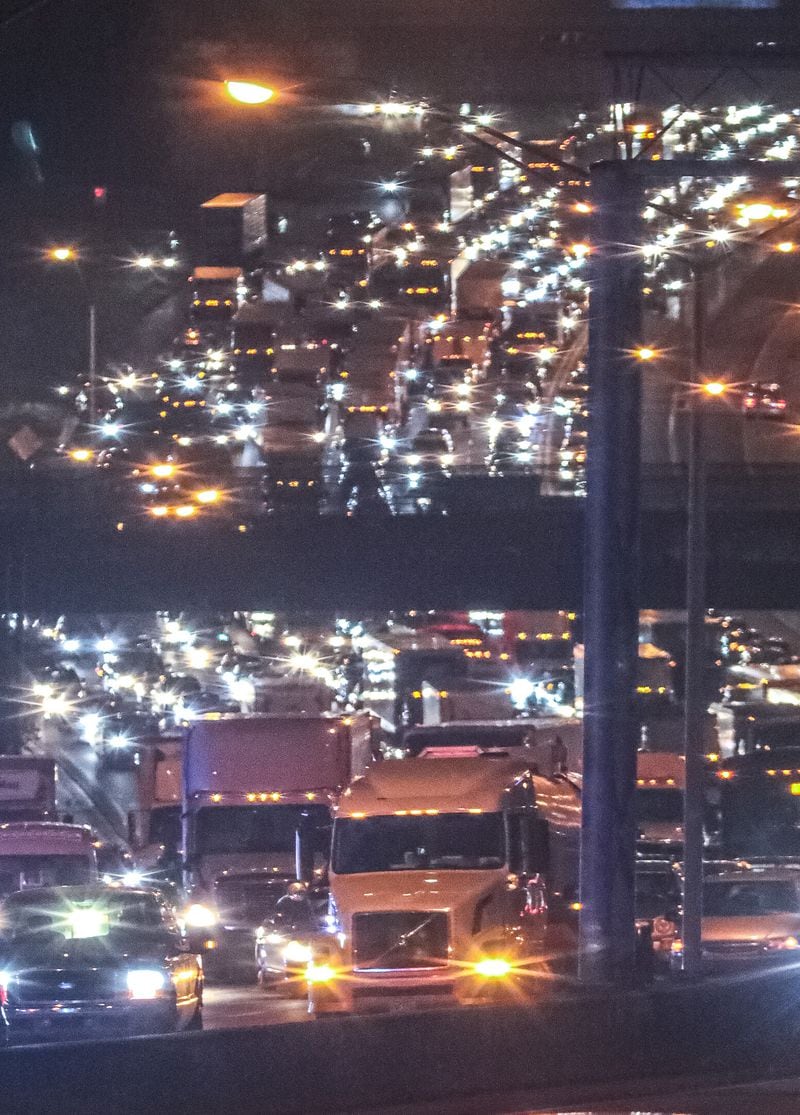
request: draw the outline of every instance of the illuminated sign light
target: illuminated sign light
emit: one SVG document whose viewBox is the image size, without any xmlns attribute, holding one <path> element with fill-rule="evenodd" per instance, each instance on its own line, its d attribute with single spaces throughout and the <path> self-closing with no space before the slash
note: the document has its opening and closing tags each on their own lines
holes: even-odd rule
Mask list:
<svg viewBox="0 0 800 1115">
<path fill-rule="evenodd" d="M 778 7 L 778 0 L 613 0 L 614 7 L 625 9 L 722 9 L 758 10 L 771 9 Z"/>
</svg>

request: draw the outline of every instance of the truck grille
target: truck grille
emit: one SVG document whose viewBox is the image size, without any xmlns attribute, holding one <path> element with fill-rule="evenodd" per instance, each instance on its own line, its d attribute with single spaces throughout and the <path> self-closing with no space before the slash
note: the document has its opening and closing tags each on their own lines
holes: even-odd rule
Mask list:
<svg viewBox="0 0 800 1115">
<path fill-rule="evenodd" d="M 446 967 L 448 963 L 448 921 L 446 913 L 425 911 L 403 912 L 356 913 L 353 918 L 353 943 L 354 967 L 358 970 L 396 970 Z"/>
<path fill-rule="evenodd" d="M 257 926 L 274 913 L 276 903 L 286 892 L 289 880 L 283 877 L 229 876 L 217 880 L 215 884 L 216 903 L 221 923 L 227 925 Z"/>
<path fill-rule="evenodd" d="M 56 1002 L 103 1001 L 113 998 L 122 990 L 121 976 L 115 969 L 95 969 L 63 970 L 29 970 L 18 973 L 10 982 L 9 997 L 13 1002 L 21 1004 L 44 1004 Z"/>
</svg>

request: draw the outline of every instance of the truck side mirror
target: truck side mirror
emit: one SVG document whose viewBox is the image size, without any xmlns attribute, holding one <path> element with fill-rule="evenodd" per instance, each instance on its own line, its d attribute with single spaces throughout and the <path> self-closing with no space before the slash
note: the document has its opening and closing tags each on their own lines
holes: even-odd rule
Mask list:
<svg viewBox="0 0 800 1115">
<path fill-rule="evenodd" d="M 544 819 L 537 817 L 528 817 L 527 841 L 528 845 L 528 870 L 534 874 L 547 875 L 549 864 L 549 832 L 547 823 Z"/>
<path fill-rule="evenodd" d="M 309 883 L 313 880 L 314 870 L 314 834 L 310 818 L 301 817 L 295 833 L 295 870 L 298 881 Z"/>
</svg>

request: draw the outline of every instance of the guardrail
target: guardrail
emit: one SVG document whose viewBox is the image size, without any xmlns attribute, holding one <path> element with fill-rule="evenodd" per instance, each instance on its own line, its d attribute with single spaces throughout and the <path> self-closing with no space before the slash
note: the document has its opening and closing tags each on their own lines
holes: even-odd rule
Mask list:
<svg viewBox="0 0 800 1115">
<path fill-rule="evenodd" d="M 762 1079 L 771 1073 L 796 1073 L 796 1050 L 800 1029 L 800 977 L 784 973 L 764 977 L 624 994 L 599 990 L 565 998 L 540 997 L 534 1006 L 470 1007 L 419 1014 L 377 1015 L 189 1035 L 13 1049 L 0 1054 L 0 1109 L 20 1115 L 42 1115 L 57 1111 L 81 1111 L 82 1115 L 138 1115 L 145 1111 L 168 1111 L 172 1115 L 231 1112 L 282 1115 L 342 1112 L 511 1092 L 515 1090 L 589 1086 L 679 1075 L 728 1073 Z"/>
</svg>

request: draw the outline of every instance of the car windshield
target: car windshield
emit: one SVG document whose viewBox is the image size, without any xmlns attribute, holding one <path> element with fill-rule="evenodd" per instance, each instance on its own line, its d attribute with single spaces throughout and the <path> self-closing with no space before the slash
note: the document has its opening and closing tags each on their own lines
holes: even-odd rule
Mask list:
<svg viewBox="0 0 800 1115">
<path fill-rule="evenodd" d="M 444 452 L 448 450 L 448 444 L 444 436 L 440 434 L 417 436 L 413 441 L 412 446 L 413 450 L 419 452 Z"/>
<path fill-rule="evenodd" d="M 0 856 L 0 895 L 8 895 L 16 891 L 32 888 L 66 885 L 79 885 L 89 883 L 92 878 L 93 865 L 89 855 L 69 854 L 67 855 L 44 855 Z"/>
<path fill-rule="evenodd" d="M 337 874 L 419 870 L 493 869 L 501 867 L 505 861 L 503 820 L 500 814 L 490 813 L 479 815 L 444 813 L 436 816 L 416 817 L 383 816 L 361 819 L 342 819 L 335 822 L 332 867 Z"/>
<path fill-rule="evenodd" d="M 636 817 L 639 822 L 668 822 L 681 823 L 683 819 L 683 791 L 679 788 L 654 788 L 637 788 L 635 801 Z"/>
<path fill-rule="evenodd" d="M 228 806 L 201 808 L 196 817 L 197 851 L 199 855 L 278 853 L 294 853 L 296 844 L 296 832 L 306 816 L 316 832 L 322 831 L 330 820 L 326 805 L 310 806 L 273 804 L 254 806 Z"/>
<path fill-rule="evenodd" d="M 635 908 L 637 917 L 652 918 L 665 915 L 678 905 L 678 886 L 676 876 L 670 871 L 650 871 L 637 873 L 635 885 Z"/>
<path fill-rule="evenodd" d="M 758 917 L 782 914 L 800 914 L 800 897 L 797 884 L 792 881 L 756 880 L 741 881 L 706 881 L 703 891 L 703 913 L 705 917 Z"/>
<path fill-rule="evenodd" d="M 272 920 L 275 929 L 285 933 L 309 933 L 319 929 L 327 908 L 327 896 L 324 900 L 313 898 L 303 897 L 298 899 L 289 896 L 285 896 L 278 900 Z"/>
<path fill-rule="evenodd" d="M 45 893 L 39 896 L 26 897 L 25 901 L 8 901 L 3 908 L 4 933 L 14 939 L 45 934 L 59 933 L 66 941 L 105 937 L 112 933 L 131 934 L 157 931 L 164 925 L 160 904 L 154 895 L 123 892 L 87 896 L 77 889 L 74 896 Z"/>
</svg>

